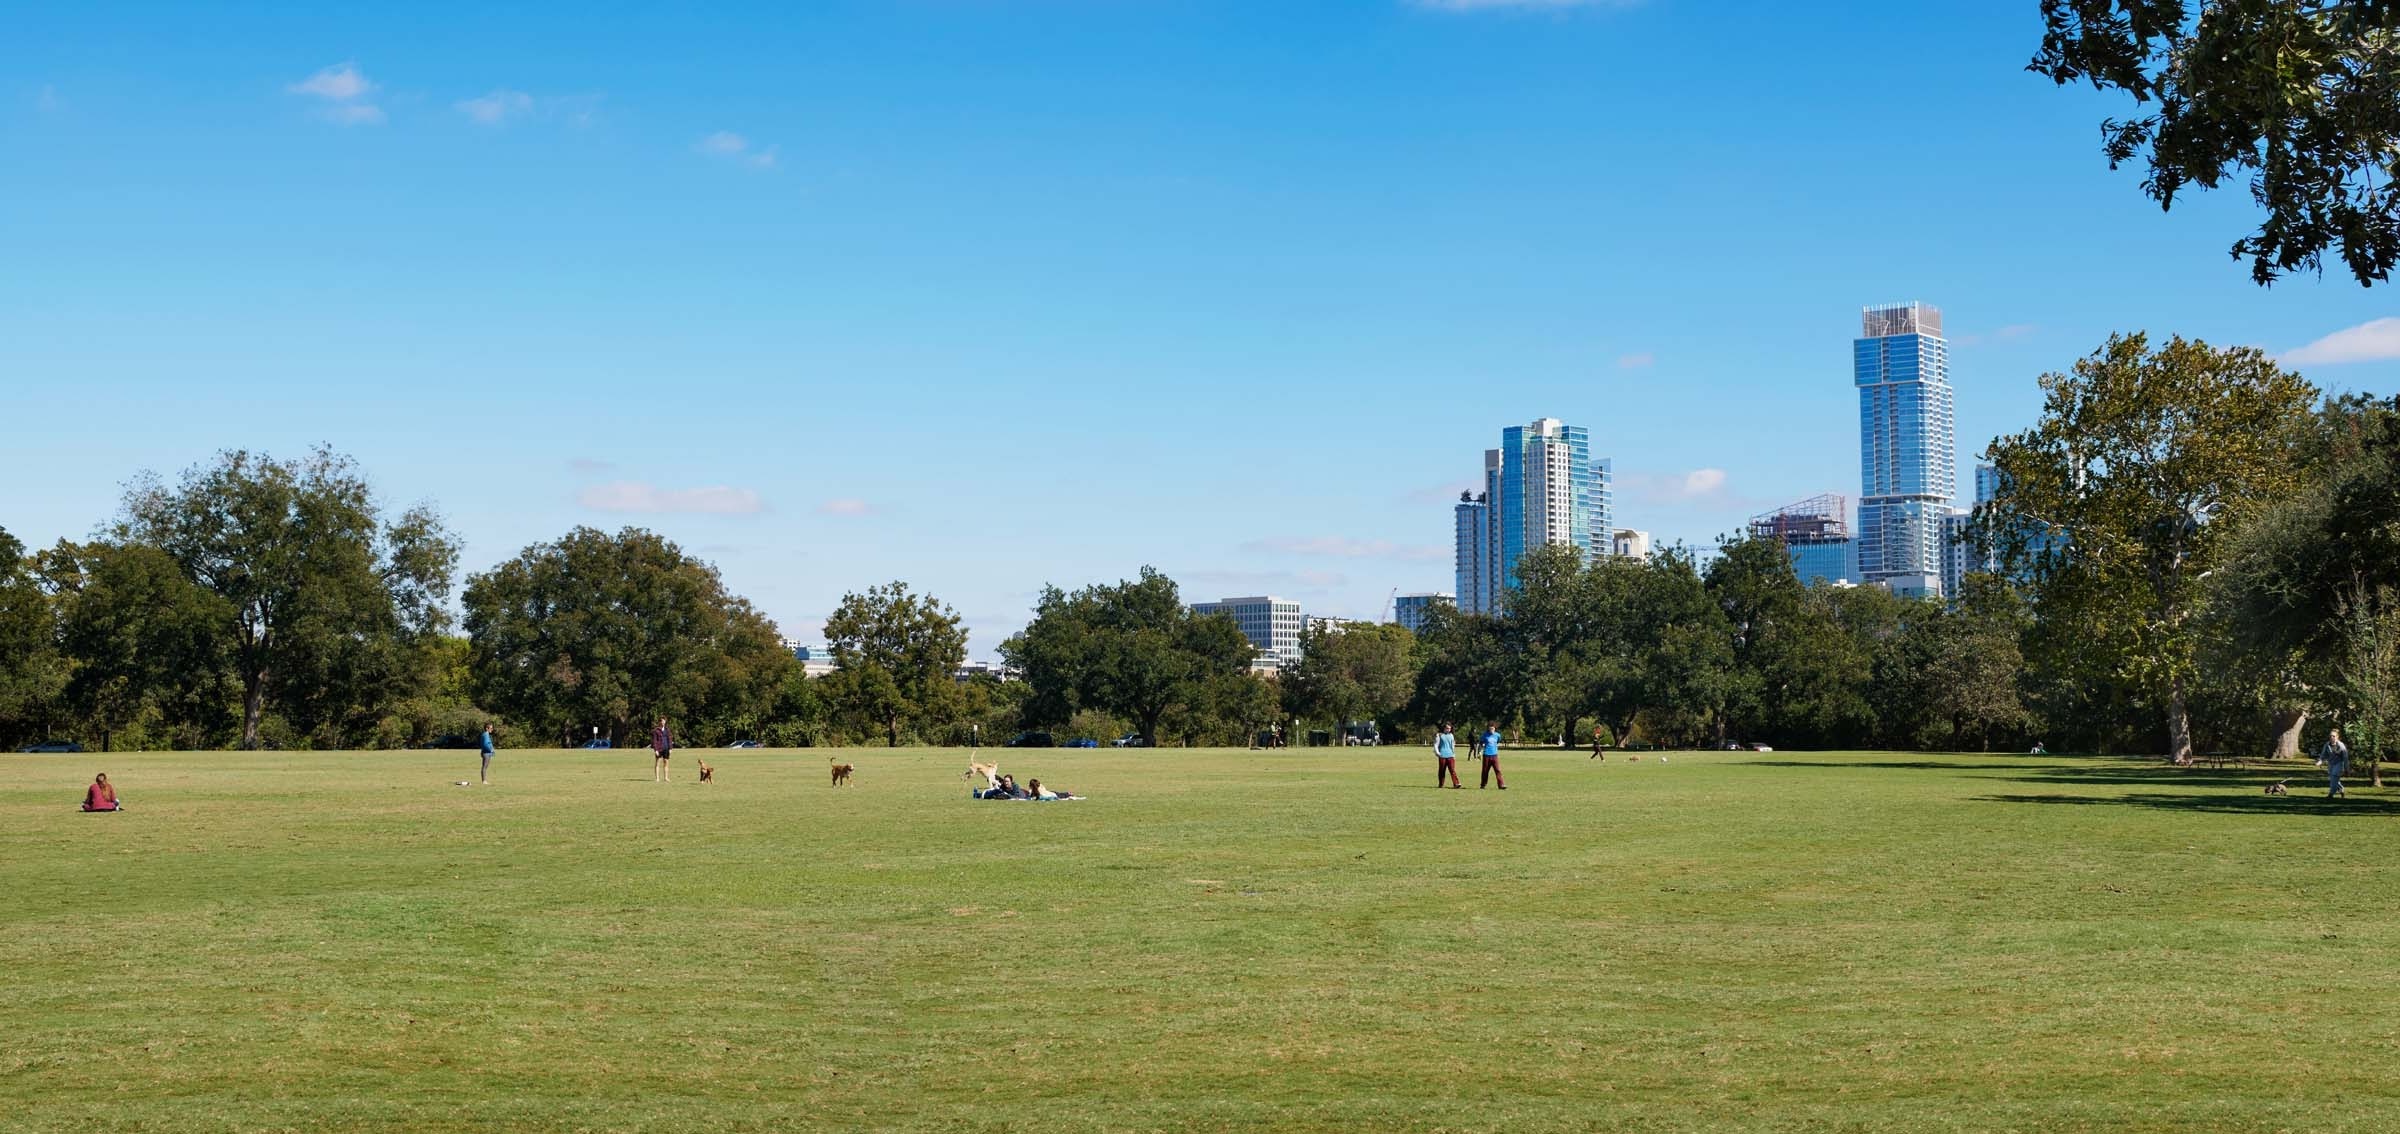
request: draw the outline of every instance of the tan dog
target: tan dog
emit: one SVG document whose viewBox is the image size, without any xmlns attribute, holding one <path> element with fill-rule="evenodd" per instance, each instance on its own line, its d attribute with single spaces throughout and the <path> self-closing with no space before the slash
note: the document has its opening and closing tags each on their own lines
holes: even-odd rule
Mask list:
<svg viewBox="0 0 2400 1134">
<path fill-rule="evenodd" d="M 714 767 L 703 761 L 698 761 L 699 782 L 704 783 L 713 782 Z"/>
<path fill-rule="evenodd" d="M 988 763 L 971 762 L 966 771 L 962 773 L 962 778 L 972 778 L 980 774 L 987 782 L 987 790 L 997 787 L 999 782 L 996 763 Z"/>
<path fill-rule="evenodd" d="M 831 784 L 835 787 L 843 786 L 848 783 L 854 771 L 854 766 L 848 763 L 832 763 L 831 768 Z"/>
</svg>

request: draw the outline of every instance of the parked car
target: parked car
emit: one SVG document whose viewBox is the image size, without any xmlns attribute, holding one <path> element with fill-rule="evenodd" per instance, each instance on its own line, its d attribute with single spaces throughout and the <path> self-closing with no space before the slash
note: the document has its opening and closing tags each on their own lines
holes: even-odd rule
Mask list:
<svg viewBox="0 0 2400 1134">
<path fill-rule="evenodd" d="M 1139 732 L 1129 733 L 1113 741 L 1112 745 L 1119 748 L 1132 747 L 1142 747 L 1146 744 Z"/>
<path fill-rule="evenodd" d="M 1095 739 L 1086 737 L 1069 740 L 1059 746 L 1069 748 L 1099 748 L 1099 742 Z"/>
<path fill-rule="evenodd" d="M 1723 745 L 1723 750 L 1728 751 L 1747 751 L 1749 746 L 1738 742 L 1728 742 Z"/>
<path fill-rule="evenodd" d="M 598 737 L 588 741 L 579 747 L 583 749 L 592 750 L 613 748 L 613 743 L 609 738 Z"/>
<path fill-rule="evenodd" d="M 730 749 L 756 749 L 764 746 L 759 742 L 745 739 L 730 742 L 724 746 Z"/>
<path fill-rule="evenodd" d="M 1775 751 L 1773 747 L 1762 743 L 1750 745 L 1750 751 L 1765 753 L 1770 753 Z"/>
<path fill-rule="evenodd" d="M 456 734 L 439 734 L 424 746 L 429 749 L 481 749 L 481 740 L 479 735 Z"/>
<path fill-rule="evenodd" d="M 18 748 L 19 753 L 82 753 L 87 750 L 79 743 L 66 740 L 52 739 Z"/>
<path fill-rule="evenodd" d="M 1015 735 L 1006 742 L 1005 747 L 1036 748 L 1056 747 L 1056 743 L 1050 733 L 1042 731 L 1025 731 Z"/>
</svg>

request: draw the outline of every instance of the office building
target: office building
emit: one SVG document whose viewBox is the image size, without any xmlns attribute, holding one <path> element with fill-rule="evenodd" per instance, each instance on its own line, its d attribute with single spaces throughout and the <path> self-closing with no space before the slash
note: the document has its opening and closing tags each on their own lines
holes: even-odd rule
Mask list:
<svg viewBox="0 0 2400 1134">
<path fill-rule="evenodd" d="M 1953 508 L 1942 520 L 1942 594 L 1953 599 L 1961 594 L 1963 578 L 1970 573 L 1991 571 L 1989 556 L 1980 553 L 1980 547 L 1968 539 L 1968 526 L 1973 514 L 1970 510 Z"/>
<path fill-rule="evenodd" d="M 1854 341 L 1854 385 L 1859 395 L 1862 485 L 1856 548 L 1860 581 L 1885 585 L 1900 595 L 1939 594 L 1942 583 L 1943 531 L 1957 491 L 1953 393 L 1948 381 L 1946 348 L 1940 310 L 1924 303 L 1864 309 L 1861 337 Z"/>
<path fill-rule="evenodd" d="M 826 676 L 839 668 L 830 651 L 824 647 L 799 644 L 789 639 L 782 639 L 782 645 L 802 664 L 804 676 L 814 678 Z"/>
<path fill-rule="evenodd" d="M 1349 618 L 1334 616 L 1309 616 L 1304 619 L 1304 627 L 1308 632 L 1321 635 L 1340 634 L 1355 628 L 1371 628 L 1377 625 L 1373 620 Z"/>
<path fill-rule="evenodd" d="M 1494 614 L 1498 611 L 1500 586 L 1500 562 L 1496 516 L 1492 503 L 1499 484 L 1499 451 L 1485 451 L 1485 489 L 1482 493 L 1463 492 L 1454 510 L 1454 582 L 1461 609 L 1470 613 Z"/>
<path fill-rule="evenodd" d="M 1279 669 L 1296 663 L 1301 657 L 1300 641 L 1304 623 L 1301 606 L 1297 601 L 1262 595 L 1228 598 L 1213 602 L 1193 603 L 1190 608 L 1196 614 L 1230 616 L 1255 649 L 1254 667 Z"/>
<path fill-rule="evenodd" d="M 1645 531 L 1618 528 L 1612 535 L 1612 554 L 1617 557 L 1646 562 L 1652 550 L 1652 535 Z"/>
<path fill-rule="evenodd" d="M 1452 594 L 1437 592 L 1426 592 L 1400 595 L 1393 600 L 1393 621 L 1414 633 L 1421 631 L 1430 612 L 1438 606 L 1456 607 L 1456 598 Z"/>
<path fill-rule="evenodd" d="M 1852 559 L 1856 548 L 1849 528 L 1847 499 L 1837 494 L 1824 494 L 1752 517 L 1747 526 L 1750 539 L 1773 539 L 1783 544 L 1803 585 L 1847 582 L 1856 579 L 1857 570 Z"/>
<path fill-rule="evenodd" d="M 1578 548 L 1589 561 L 1614 554 L 1612 465 L 1608 460 L 1592 458 L 1588 431 L 1551 417 L 1503 429 L 1501 447 L 1484 454 L 1484 491 L 1464 494 L 1454 510 L 1455 579 L 1459 608 L 1470 613 L 1498 614 L 1519 562 L 1527 553 L 1545 546 L 1563 545 Z"/>
</svg>

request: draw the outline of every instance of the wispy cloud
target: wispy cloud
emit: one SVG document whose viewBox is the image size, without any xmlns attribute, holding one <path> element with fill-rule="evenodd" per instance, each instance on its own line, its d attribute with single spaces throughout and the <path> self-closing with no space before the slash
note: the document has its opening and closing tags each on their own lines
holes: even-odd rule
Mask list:
<svg viewBox="0 0 2400 1134">
<path fill-rule="evenodd" d="M 1393 559 L 1407 561 L 1429 561 L 1449 558 L 1452 550 L 1438 547 L 1403 545 L 1380 539 L 1357 539 L 1343 536 L 1279 537 L 1252 540 L 1242 545 L 1245 551 L 1360 559 Z"/>
<path fill-rule="evenodd" d="M 1233 590 L 1274 587 L 1293 587 L 1323 589 L 1340 587 L 1348 583 L 1348 576 L 1339 572 L 1315 570 L 1286 571 L 1282 570 L 1250 570 L 1200 569 L 1172 573 L 1188 593 L 1192 584 L 1203 584 L 1209 587 Z M 1211 596 L 1193 592 L 1184 594 L 1186 601 L 1207 601 Z"/>
<path fill-rule="evenodd" d="M 1617 358 L 1615 364 L 1620 369 L 1639 369 L 1651 367 L 1656 361 L 1655 353 L 1645 351 L 1624 354 Z"/>
<path fill-rule="evenodd" d="M 289 93 L 310 97 L 319 101 L 318 117 L 340 125 L 362 125 L 379 124 L 385 120 L 384 112 L 370 100 L 377 88 L 354 63 L 344 62 L 321 70 L 304 80 L 286 87 Z"/>
<path fill-rule="evenodd" d="M 569 460 L 568 466 L 576 475 L 594 475 L 615 470 L 617 466 L 615 462 L 602 459 L 583 457 L 576 457 Z"/>
<path fill-rule="evenodd" d="M 501 126 L 514 119 L 521 119 L 532 114 L 535 108 L 535 98 L 526 92 L 504 89 L 497 89 L 481 97 L 459 101 L 453 106 L 471 121 L 483 126 Z"/>
<path fill-rule="evenodd" d="M 2292 365 L 2329 365 L 2400 358 L 2400 318 L 2383 317 L 2327 335 L 2281 356 L 2278 361 Z"/>
<path fill-rule="evenodd" d="M 1633 499 L 1653 504 L 1686 504 L 1701 503 L 1730 505 L 1738 503 L 1728 491 L 1729 478 L 1726 470 L 1708 467 L 1680 473 L 1656 474 L 1627 473 L 1618 477 L 1617 486 L 1621 494 Z"/>
<path fill-rule="evenodd" d="M 683 489 L 666 489 L 640 482 L 619 481 L 587 487 L 578 493 L 577 502 L 584 507 L 600 511 L 633 513 L 754 514 L 764 511 L 764 505 L 755 490 L 718 486 Z"/>
<path fill-rule="evenodd" d="M 695 150 L 705 155 L 758 168 L 771 168 L 777 163 L 778 147 L 771 145 L 761 148 L 755 147 L 750 140 L 739 134 L 728 131 L 718 131 L 705 137 L 695 144 Z"/>
<path fill-rule="evenodd" d="M 840 516 L 862 516 L 870 514 L 871 509 L 866 501 L 854 498 L 839 498 L 825 501 L 818 506 L 817 510 L 820 514 Z"/>
</svg>

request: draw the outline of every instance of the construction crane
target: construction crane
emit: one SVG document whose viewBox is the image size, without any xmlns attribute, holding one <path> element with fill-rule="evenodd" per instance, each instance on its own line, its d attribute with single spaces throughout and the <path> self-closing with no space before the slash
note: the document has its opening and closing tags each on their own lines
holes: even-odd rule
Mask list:
<svg viewBox="0 0 2400 1134">
<path fill-rule="evenodd" d="M 1397 592 L 1396 586 L 1389 594 L 1380 619 L 1380 623 L 1387 624 L 1393 621 Z"/>
</svg>

